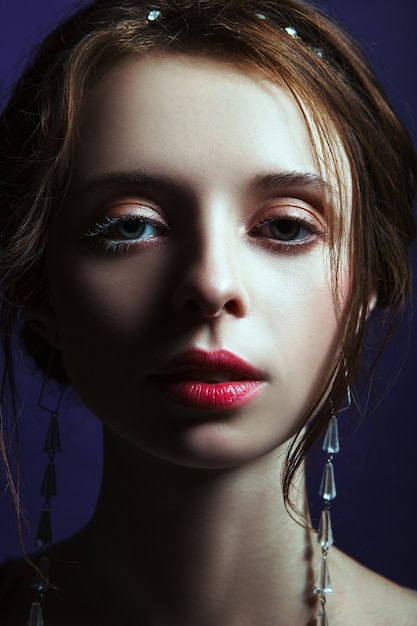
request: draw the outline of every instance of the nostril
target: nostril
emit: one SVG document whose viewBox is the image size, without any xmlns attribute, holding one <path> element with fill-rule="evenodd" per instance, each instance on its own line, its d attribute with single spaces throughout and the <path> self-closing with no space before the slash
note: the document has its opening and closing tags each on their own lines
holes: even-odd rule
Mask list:
<svg viewBox="0 0 417 626">
<path fill-rule="evenodd" d="M 183 312 L 191 314 L 196 314 L 201 315 L 206 318 L 212 318 L 216 317 L 220 314 L 221 310 L 227 310 L 226 306 L 222 306 L 218 305 L 214 302 L 210 302 L 206 300 L 203 300 L 196 298 L 191 297 L 185 300 L 184 300 L 181 308 Z"/>
<path fill-rule="evenodd" d="M 220 306 L 215 302 L 202 301 L 191 297 L 183 301 L 182 307 L 182 311 L 191 314 L 200 314 L 204 317 L 209 318 L 214 318 L 219 316 L 222 311 L 235 316 L 239 317 L 241 307 L 238 300 L 230 299 Z"/>
<path fill-rule="evenodd" d="M 178 286 L 173 295 L 173 305 L 175 310 L 184 313 L 202 316 L 208 319 L 219 317 L 222 313 L 239 317 L 244 316 L 248 306 L 248 295 L 240 277 L 236 276 L 236 272 L 227 274 L 222 265 L 222 272 L 213 270 L 213 263 L 210 271 L 193 271 L 184 276 L 179 282 Z"/>
<path fill-rule="evenodd" d="M 224 307 L 227 312 L 228 313 L 235 316 L 239 317 L 240 315 L 240 308 L 239 300 L 237 299 L 232 299 L 227 302 L 226 303 Z"/>
</svg>

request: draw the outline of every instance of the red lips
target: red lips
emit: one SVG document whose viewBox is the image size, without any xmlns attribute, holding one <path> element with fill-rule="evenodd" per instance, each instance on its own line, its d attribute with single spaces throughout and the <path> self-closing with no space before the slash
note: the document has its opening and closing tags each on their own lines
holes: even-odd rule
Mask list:
<svg viewBox="0 0 417 626">
<path fill-rule="evenodd" d="M 222 410 L 240 407 L 249 402 L 257 396 L 265 384 L 265 375 L 260 371 L 230 352 L 223 350 L 208 352 L 197 350 L 189 350 L 170 361 L 160 374 L 152 377 L 160 389 L 176 402 L 187 407 L 209 410 Z"/>
</svg>

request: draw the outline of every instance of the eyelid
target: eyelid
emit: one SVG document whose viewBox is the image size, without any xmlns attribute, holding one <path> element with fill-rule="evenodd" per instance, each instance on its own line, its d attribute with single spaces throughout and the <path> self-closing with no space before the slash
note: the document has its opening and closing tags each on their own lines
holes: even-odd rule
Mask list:
<svg viewBox="0 0 417 626">
<path fill-rule="evenodd" d="M 255 226 L 257 223 L 275 219 L 293 219 L 308 224 L 313 228 L 319 229 L 324 232 L 326 229 L 326 221 L 320 206 L 318 209 L 313 205 L 299 198 L 290 196 L 280 196 L 270 198 L 262 203 L 256 210 L 251 219 L 251 223 Z"/>
<path fill-rule="evenodd" d="M 154 204 L 147 199 L 138 197 L 132 198 L 128 197 L 111 201 L 105 203 L 105 209 L 102 204 L 93 222 L 94 228 L 102 226 L 103 228 L 122 220 L 135 219 L 142 219 L 157 224 L 161 227 L 168 227 L 165 216 L 162 212 L 158 205 Z"/>
<path fill-rule="evenodd" d="M 147 245 L 156 240 L 159 240 L 164 231 L 168 231 L 169 227 L 165 218 L 159 207 L 148 200 L 140 198 L 129 198 L 116 199 L 115 201 L 106 203 L 104 211 L 102 208 L 95 222 L 85 234 L 84 237 L 93 239 L 95 246 L 105 252 L 116 254 L 126 254 L 138 245 Z M 160 232 L 153 235 L 129 239 L 119 238 L 112 235 L 111 229 L 122 223 L 130 220 L 137 220 L 153 228 Z"/>
<path fill-rule="evenodd" d="M 146 217 L 143 212 L 147 213 L 149 218 L 156 215 L 163 221 L 165 221 L 164 215 L 158 205 L 148 199 L 139 197 L 137 198 L 128 198 L 118 199 L 111 202 L 107 203 L 106 208 L 103 212 L 106 216 L 113 217 Z M 139 211 L 141 215 L 137 215 Z M 119 213 L 123 210 L 122 214 Z"/>
<path fill-rule="evenodd" d="M 321 242 L 325 242 L 327 234 L 327 227 L 323 214 L 310 204 L 298 198 L 282 197 L 269 198 L 258 207 L 249 225 L 249 235 L 259 244 L 263 246 L 267 245 L 269 250 L 288 255 L 299 254 L 310 249 Z M 287 238 L 278 236 L 272 230 L 268 233 L 268 224 L 273 230 L 273 224 L 286 221 L 297 223 L 305 234 L 301 237 Z"/>
</svg>

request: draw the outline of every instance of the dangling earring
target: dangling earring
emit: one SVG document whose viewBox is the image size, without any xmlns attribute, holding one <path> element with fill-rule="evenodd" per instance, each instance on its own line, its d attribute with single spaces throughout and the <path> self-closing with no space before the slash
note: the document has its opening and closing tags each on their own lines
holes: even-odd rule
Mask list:
<svg viewBox="0 0 417 626">
<path fill-rule="evenodd" d="M 41 553 L 37 571 L 32 582 L 32 587 L 36 595 L 31 607 L 28 626 L 44 626 L 41 604 L 45 594 L 49 587 L 49 559 L 46 552 L 52 544 L 51 509 L 51 500 L 57 493 L 56 485 L 55 456 L 61 452 L 61 447 L 58 420 L 58 413 L 65 390 L 64 384 L 54 407 L 48 406 L 46 398 L 46 385 L 49 376 L 47 372 L 42 385 L 38 402 L 38 406 L 49 413 L 50 417 L 44 447 L 44 453 L 48 455 L 48 460 L 41 486 L 40 493 L 44 500 L 42 511 L 34 545 L 40 549 Z M 52 356 L 50 364 L 52 364 Z"/>
<path fill-rule="evenodd" d="M 327 595 L 332 594 L 333 589 L 331 583 L 327 559 L 329 550 L 334 543 L 332 528 L 330 511 L 331 503 L 336 497 L 337 493 L 334 473 L 333 460 L 334 455 L 340 451 L 340 446 L 338 430 L 338 424 L 332 399 L 329 399 L 332 416 L 325 435 L 323 443 L 322 450 L 326 452 L 327 458 L 320 486 L 319 493 L 323 500 L 323 509 L 321 513 L 317 536 L 317 540 L 320 546 L 322 551 L 315 584 L 314 593 L 320 594 L 319 626 L 329 626 L 326 609 L 326 603 Z M 348 370 L 345 361 L 345 374 L 347 398 L 348 407 L 351 405 L 351 393 Z"/>
</svg>

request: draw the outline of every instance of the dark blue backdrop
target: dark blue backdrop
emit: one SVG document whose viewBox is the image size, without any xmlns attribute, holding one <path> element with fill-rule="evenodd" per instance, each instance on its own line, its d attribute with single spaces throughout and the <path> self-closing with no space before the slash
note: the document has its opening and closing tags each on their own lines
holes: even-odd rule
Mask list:
<svg viewBox="0 0 417 626">
<path fill-rule="evenodd" d="M 342 451 L 336 461 L 339 494 L 334 506 L 336 544 L 363 563 L 402 584 L 417 588 L 417 323 L 409 332 L 406 323 L 391 343 L 372 386 L 370 404 L 364 421 L 352 413 L 342 416 Z M 417 59 L 417 4 L 412 0 L 398 0 L 394 3 L 373 0 L 322 0 L 322 4 L 335 14 L 361 42 L 398 111 L 416 140 L 415 112 L 417 103 L 417 79 L 415 67 Z M 61 417 L 63 450 L 57 463 L 59 493 L 53 504 L 53 518 L 56 540 L 68 536 L 87 521 L 93 509 L 98 489 L 101 463 L 99 422 L 70 398 L 64 404 Z M 0 64 L 1 94 L 3 98 L 32 47 L 74 3 L 70 0 L 15 0 L 0 7 Z M 41 382 L 22 360 L 20 365 L 21 393 L 24 405 L 20 420 L 22 457 L 23 501 L 29 526 L 36 526 L 42 502 L 38 493 L 45 462 L 42 450 L 48 415 L 36 407 Z M 0 558 L 19 554 L 15 515 L 9 494 L 0 487 Z M 312 460 L 309 475 L 309 487 L 314 501 L 324 457 Z M 401 374 L 393 381 L 399 362 L 405 358 Z M 26 546 L 30 550 L 32 540 L 25 531 Z M 388 397 L 384 397 L 391 380 L 393 385 Z"/>
</svg>

